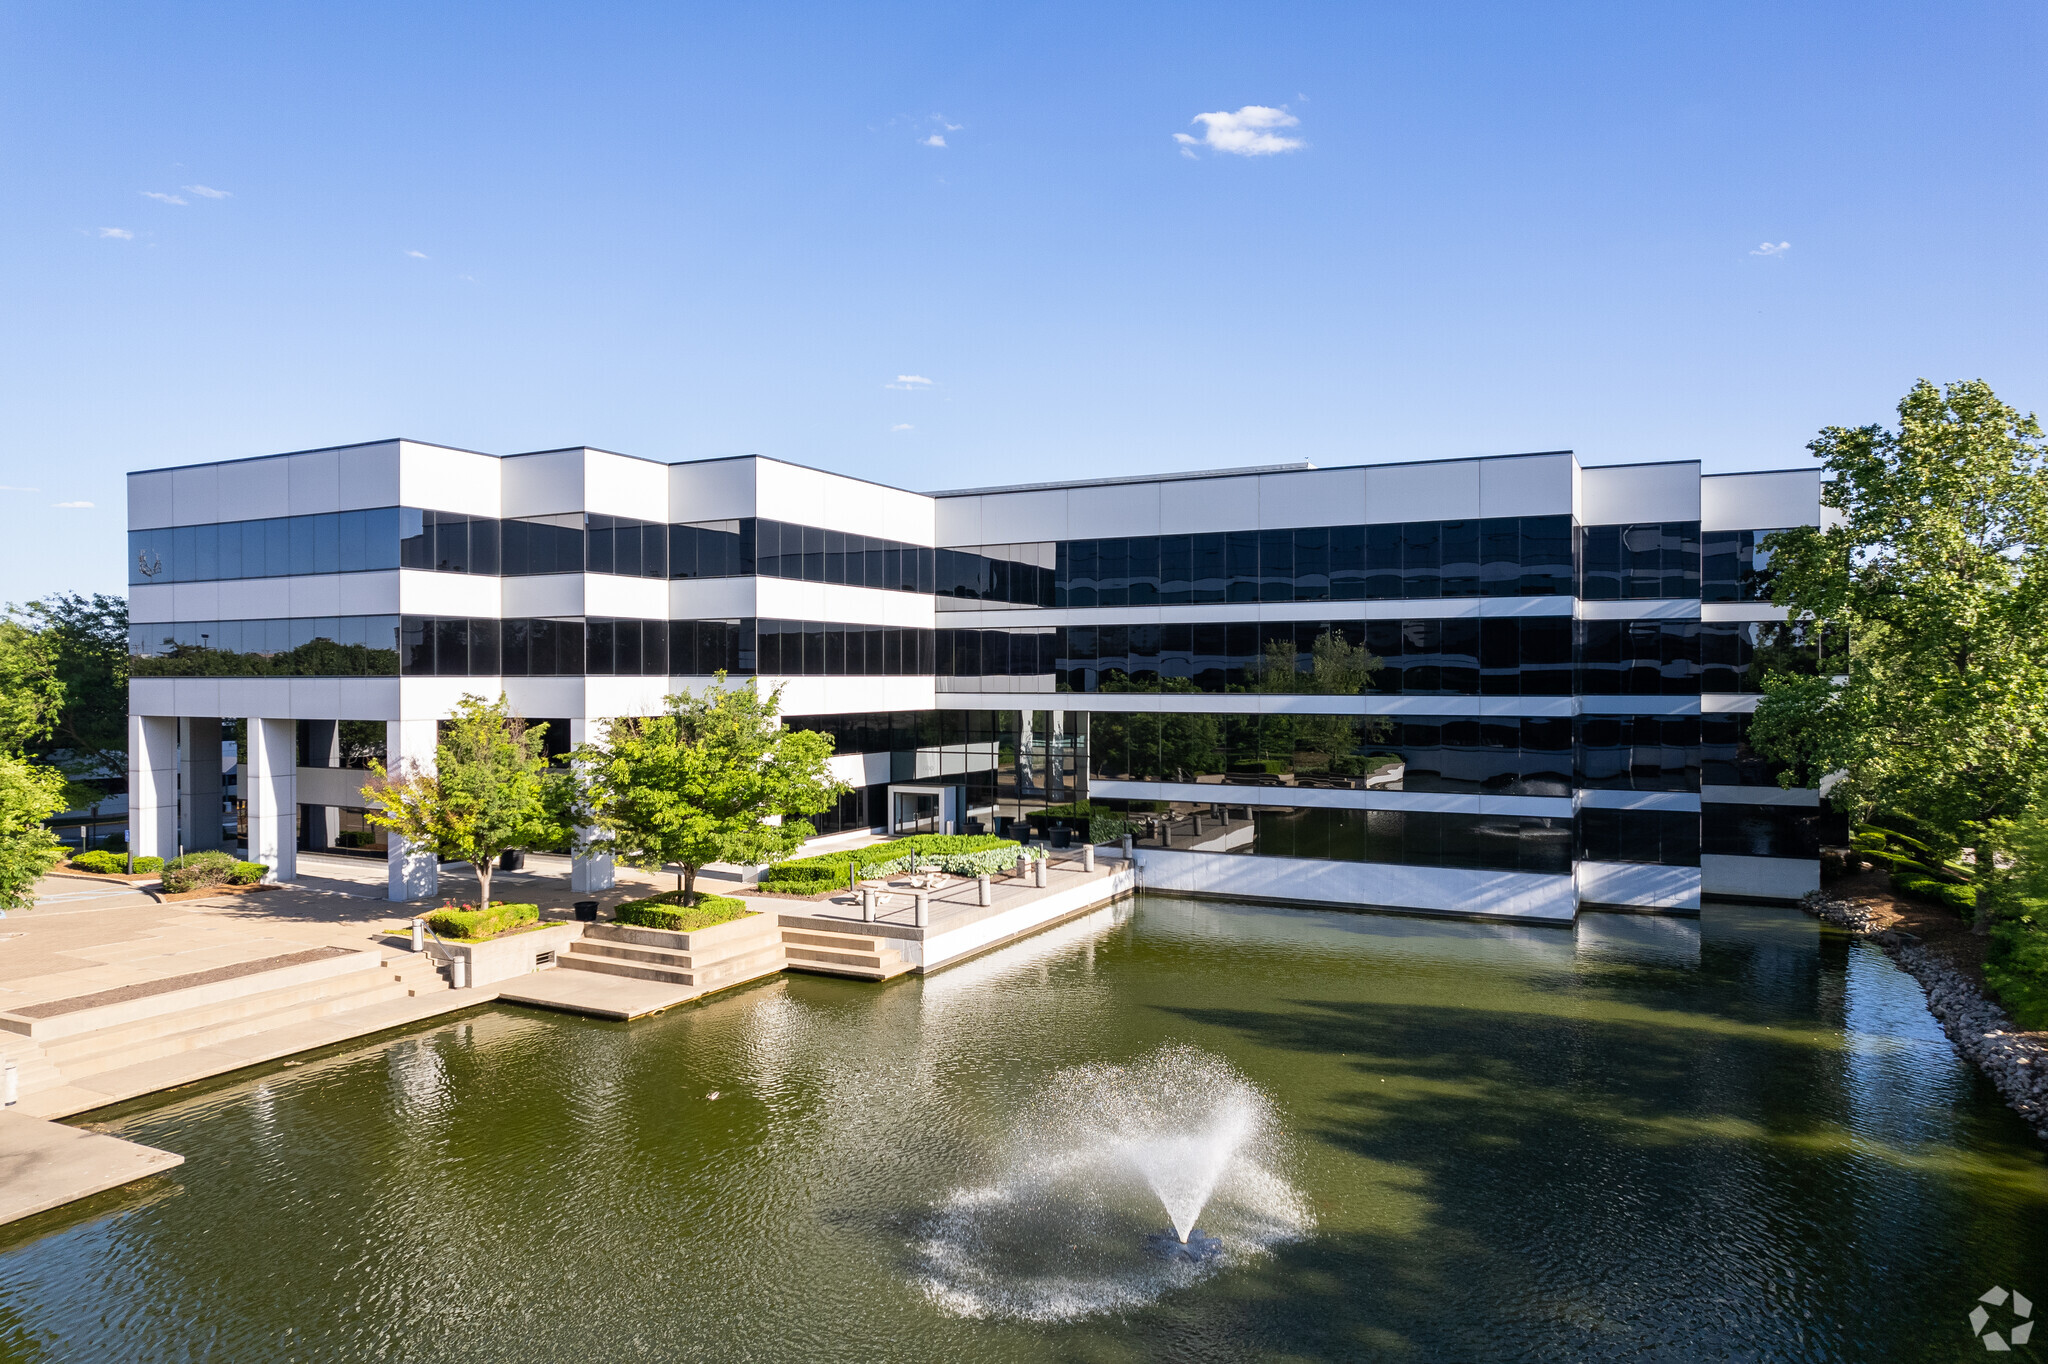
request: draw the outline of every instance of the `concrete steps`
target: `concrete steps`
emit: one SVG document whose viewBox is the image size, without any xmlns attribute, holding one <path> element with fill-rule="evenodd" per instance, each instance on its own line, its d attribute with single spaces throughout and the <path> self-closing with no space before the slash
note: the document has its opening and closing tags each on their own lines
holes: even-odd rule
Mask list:
<svg viewBox="0 0 2048 1364">
<path fill-rule="evenodd" d="M 828 931 L 807 926 L 802 928 L 784 926 L 780 934 L 789 969 L 869 980 L 889 980 L 913 969 L 888 938 L 868 933 Z"/>
<path fill-rule="evenodd" d="M 24 1098 L 78 1087 L 98 1091 L 98 1078 L 115 1073 L 168 1076 L 180 1070 L 180 1057 L 233 1044 L 237 1051 L 264 1051 L 263 1037 L 284 1036 L 340 1016 L 452 994 L 437 965 L 422 955 L 398 954 L 388 959 L 375 950 L 349 954 L 346 970 L 304 979 L 303 972 L 257 972 L 235 978 L 228 994 L 216 985 L 194 1000 L 194 991 L 170 991 L 149 1001 L 157 1012 L 43 1040 L 0 1031 L 0 1056 L 20 1064 L 19 1089 Z M 161 1008 L 164 1003 L 183 1004 L 180 1008 Z"/>
<path fill-rule="evenodd" d="M 557 959 L 558 968 L 668 984 L 701 991 L 736 984 L 783 968 L 783 950 L 770 915 L 756 920 L 688 934 L 607 924 L 594 924 Z"/>
</svg>

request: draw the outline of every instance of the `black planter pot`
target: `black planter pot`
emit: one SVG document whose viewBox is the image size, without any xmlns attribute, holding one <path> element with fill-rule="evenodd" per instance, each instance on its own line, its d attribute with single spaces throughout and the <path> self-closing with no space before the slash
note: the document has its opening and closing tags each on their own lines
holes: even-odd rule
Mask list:
<svg viewBox="0 0 2048 1364">
<path fill-rule="evenodd" d="M 524 866 L 525 853 L 524 849 L 512 849 L 501 853 L 498 863 L 498 871 L 522 871 Z"/>
<path fill-rule="evenodd" d="M 593 923 L 597 921 L 599 901 L 587 900 L 574 903 L 575 920 L 584 923 Z"/>
</svg>

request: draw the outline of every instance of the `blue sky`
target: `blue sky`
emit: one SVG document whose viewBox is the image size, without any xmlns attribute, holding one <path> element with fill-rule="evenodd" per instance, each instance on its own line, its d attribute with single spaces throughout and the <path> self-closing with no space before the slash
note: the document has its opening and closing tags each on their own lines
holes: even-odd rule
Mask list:
<svg viewBox="0 0 2048 1364">
<path fill-rule="evenodd" d="M 1914 378 L 1985 377 L 2019 407 L 2044 408 L 2044 9 L 2024 4 L 1590 5 L 399 5 L 0 6 L 0 133 L 8 167 L 0 278 L 0 600 L 121 586 L 124 471 L 401 435 L 500 453 L 584 443 L 668 461 L 754 451 L 919 489 L 1304 459 L 1323 464 L 1571 447 L 1589 462 L 1700 457 L 1711 470 L 1798 465 L 1819 426 L 1884 420 Z"/>
</svg>

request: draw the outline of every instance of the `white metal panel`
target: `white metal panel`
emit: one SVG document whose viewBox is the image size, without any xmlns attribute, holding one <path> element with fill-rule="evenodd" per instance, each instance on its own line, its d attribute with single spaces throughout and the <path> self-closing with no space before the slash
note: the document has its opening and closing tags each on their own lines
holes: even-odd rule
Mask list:
<svg viewBox="0 0 2048 1364">
<path fill-rule="evenodd" d="M 333 512 L 341 508 L 340 488 L 342 451 L 330 449 L 292 455 L 281 461 L 288 465 L 289 495 L 291 515 L 303 515 Z M 351 455 L 362 447 L 350 447 Z"/>
<path fill-rule="evenodd" d="M 1710 622 L 1784 621 L 1790 617 L 1789 608 L 1775 607 L 1766 602 L 1747 602 L 1743 603 L 1705 603 L 1700 606 L 1701 619 Z"/>
<path fill-rule="evenodd" d="M 944 546 L 976 545 L 995 542 L 982 535 L 983 513 L 983 499 L 979 496 L 965 496 L 934 499 L 934 543 Z"/>
<path fill-rule="evenodd" d="M 1820 888 L 1818 860 L 1778 858 L 1759 858 L 1704 854 L 1701 859 L 1701 890 L 1704 894 L 1731 898 L 1792 902 Z"/>
<path fill-rule="evenodd" d="M 200 621 L 224 619 L 220 609 L 220 584 L 215 582 L 174 583 L 174 621 Z"/>
<path fill-rule="evenodd" d="M 1569 515 L 1574 507 L 1574 458 L 1568 454 L 1490 458 L 1478 462 L 1481 517 Z"/>
<path fill-rule="evenodd" d="M 646 619 L 667 619 L 669 597 L 667 580 L 602 574 L 586 574 L 584 578 L 584 602 L 586 615 Z"/>
<path fill-rule="evenodd" d="M 502 472 L 502 516 L 509 518 L 570 513 L 584 510 L 584 451 L 579 448 L 506 457 L 499 462 Z"/>
<path fill-rule="evenodd" d="M 494 456 L 407 441 L 398 443 L 399 490 L 397 504 L 495 518 L 502 515 L 502 461 Z"/>
<path fill-rule="evenodd" d="M 937 508 L 934 500 L 921 494 L 889 488 L 878 489 L 882 504 L 880 529 L 870 529 L 865 533 L 923 546 L 937 545 Z"/>
<path fill-rule="evenodd" d="M 507 618 L 584 615 L 584 575 L 574 573 L 509 577 L 501 579 L 501 612 Z"/>
<path fill-rule="evenodd" d="M 175 479 L 173 470 L 162 470 L 143 473 L 131 473 L 126 478 L 127 524 L 131 529 L 151 529 L 175 525 Z"/>
<path fill-rule="evenodd" d="M 1165 480 L 1160 485 L 1160 534 L 1206 533 L 1248 529 L 1254 527 L 1259 495 L 1258 476 L 1234 476 L 1210 478 Z"/>
<path fill-rule="evenodd" d="M 1698 460 L 1585 468 L 1581 470 L 1578 516 L 1582 524 L 1590 525 L 1699 520 L 1701 512 L 1700 467 Z"/>
<path fill-rule="evenodd" d="M 345 594 L 343 590 L 344 574 L 290 578 L 291 616 L 298 617 L 335 616 L 354 613 L 344 606 Z"/>
<path fill-rule="evenodd" d="M 829 500 L 826 483 L 816 472 L 774 460 L 756 460 L 756 482 L 757 514 L 768 518 L 806 525 L 842 529 L 836 522 L 827 523 Z"/>
<path fill-rule="evenodd" d="M 151 623 L 176 620 L 175 598 L 176 584 L 137 584 L 129 588 L 129 618 L 131 623 Z"/>
<path fill-rule="evenodd" d="M 340 708 L 341 690 L 341 678 L 295 678 L 290 681 L 290 718 L 314 719 L 336 716 Z"/>
<path fill-rule="evenodd" d="M 1580 897 L 1583 902 L 1675 911 L 1698 911 L 1700 904 L 1701 877 L 1700 868 L 1627 863 L 1581 862 L 1574 868 Z"/>
<path fill-rule="evenodd" d="M 244 461 L 221 467 L 221 485 L 231 493 L 232 515 L 221 519 L 249 520 L 279 518 L 291 515 L 289 460 L 277 458 Z M 388 502 L 362 505 L 392 505 Z"/>
<path fill-rule="evenodd" d="M 1722 786 L 1702 785 L 1698 798 L 1702 804 L 1709 803 L 1782 806 L 1818 809 L 1820 804 L 1820 792 L 1812 788 L 1783 788 L 1775 786 Z"/>
<path fill-rule="evenodd" d="M 1579 601 L 1576 614 L 1582 620 L 1638 620 L 1661 619 L 1692 620 L 1701 618 L 1702 604 L 1693 598 L 1619 601 Z"/>
<path fill-rule="evenodd" d="M 1157 535 L 1161 524 L 1161 485 L 1155 481 L 1069 489 L 1066 512 L 1067 538 L 1079 539 Z"/>
<path fill-rule="evenodd" d="M 1068 539 L 1069 492 L 1065 488 L 1013 493 L 987 494 L 982 497 L 981 532 L 984 538 L 979 543 L 1006 543 Z"/>
<path fill-rule="evenodd" d="M 1269 473 L 1257 477 L 1259 496 L 1257 511 L 1259 529 L 1361 524 L 1365 521 L 1366 479 L 1364 468 Z"/>
<path fill-rule="evenodd" d="M 422 570 L 402 570 L 388 574 L 362 575 L 390 580 L 388 586 L 380 582 L 376 600 L 393 602 L 388 606 L 379 606 L 378 611 L 402 611 L 408 614 L 438 616 L 497 617 L 500 613 L 503 584 L 521 579 L 500 579 L 493 576 L 435 572 Z"/>
<path fill-rule="evenodd" d="M 1371 523 L 1474 518 L 1480 515 L 1480 460 L 1463 460 L 1425 463 L 1377 465 L 1366 469 L 1366 520 Z"/>
<path fill-rule="evenodd" d="M 400 716 L 400 678 L 345 678 L 338 681 L 336 710 L 332 716 L 304 718 L 325 718 L 367 720 L 393 720 Z"/>
<path fill-rule="evenodd" d="M 359 447 L 350 447 L 338 453 L 338 480 L 336 508 L 342 510 L 400 505 L 401 475 L 400 442 L 392 441 Z"/>
<path fill-rule="evenodd" d="M 205 464 L 178 468 L 172 471 L 173 497 L 173 524 L 184 525 L 212 523 L 224 519 L 220 489 L 219 464 Z"/>
<path fill-rule="evenodd" d="M 1287 900 L 1323 905 L 1377 906 L 1434 911 L 1466 917 L 1486 917 L 1570 924 L 1577 910 L 1571 877 L 1542 875 L 1145 849 L 1141 854 L 1143 882 L 1148 890 Z"/>
<path fill-rule="evenodd" d="M 1701 480 L 1701 520 L 1703 529 L 1771 529 L 1820 523 L 1820 481 L 1818 469 L 1747 473 L 1706 477 Z"/>
<path fill-rule="evenodd" d="M 931 597 L 920 594 L 763 578 L 757 580 L 757 616 L 774 618 L 933 628 L 936 614 Z"/>
<path fill-rule="evenodd" d="M 697 619 L 722 619 L 770 614 L 757 610 L 757 584 L 773 580 L 748 577 L 673 580 L 667 585 L 668 618 L 676 620 Z"/>
<path fill-rule="evenodd" d="M 217 585 L 217 616 L 205 617 L 227 620 L 240 620 L 282 618 L 290 615 L 290 580 L 285 578 L 224 580 Z"/>
<path fill-rule="evenodd" d="M 659 714 L 664 710 L 664 698 L 672 689 L 667 676 L 591 676 L 585 679 L 584 702 L 588 718 L 598 721 L 625 716 L 645 716 Z"/>
<path fill-rule="evenodd" d="M 585 451 L 583 511 L 655 521 L 664 520 L 668 501 L 669 481 L 666 465 L 603 451 Z"/>
<path fill-rule="evenodd" d="M 757 515 L 756 474 L 760 461 L 749 457 L 684 463 L 669 467 L 668 518 L 673 524 L 749 517 Z"/>
<path fill-rule="evenodd" d="M 897 676 L 893 677 L 773 677 L 761 679 L 764 691 L 782 685 L 781 713 L 785 715 L 835 714 L 934 709 L 934 686 L 930 677 Z"/>
</svg>

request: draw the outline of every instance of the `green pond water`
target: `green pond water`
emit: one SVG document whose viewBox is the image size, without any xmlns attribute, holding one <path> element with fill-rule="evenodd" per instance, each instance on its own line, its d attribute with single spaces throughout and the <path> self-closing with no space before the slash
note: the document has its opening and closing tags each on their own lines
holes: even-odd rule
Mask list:
<svg viewBox="0 0 2048 1364">
<path fill-rule="evenodd" d="M 117 1135 L 184 1153 L 186 1165 L 153 1183 L 0 1230 L 0 1360 L 17 1361 L 561 1360 L 1078 1361 L 1287 1360 L 1932 1360 L 1984 1358 L 1967 1313 L 1994 1283 L 2048 1304 L 2048 1159 L 1986 1083 L 1956 1059 L 1910 981 L 1877 952 L 1791 911 L 1712 907 L 1698 922 L 1591 914 L 1567 931 L 1150 898 L 1119 906 L 927 979 L 876 985 L 790 976 L 628 1026 L 500 1007 L 92 1115 Z M 1146 1240 L 1168 1224 L 1158 1200 L 1116 1153 L 1122 1066 L 1144 1069 L 1173 1059 L 1141 1099 L 1252 1114 L 1201 1224 L 1225 1249 L 1202 1265 L 1162 1259 Z"/>
</svg>

